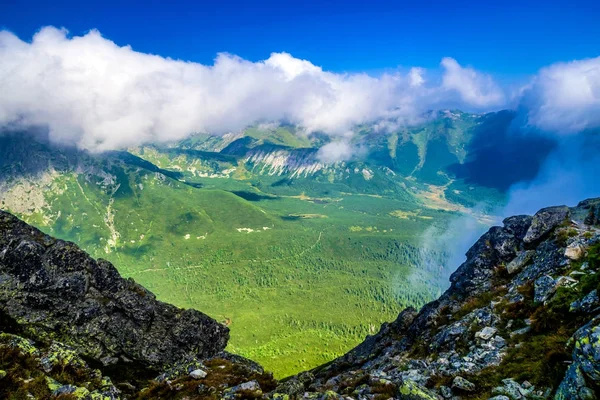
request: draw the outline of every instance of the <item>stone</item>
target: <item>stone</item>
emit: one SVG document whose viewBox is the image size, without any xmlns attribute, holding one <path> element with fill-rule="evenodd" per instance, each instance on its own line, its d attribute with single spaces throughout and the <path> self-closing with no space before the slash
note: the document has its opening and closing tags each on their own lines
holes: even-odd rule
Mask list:
<svg viewBox="0 0 600 400">
<path fill-rule="evenodd" d="M 112 264 L 103 260 L 95 260 L 74 244 L 52 238 L 5 212 L 0 211 L 0 243 L 2 287 L 0 291 L 0 313 L 18 322 L 17 329 L 29 332 L 33 340 L 48 343 L 53 339 L 71 347 L 77 354 L 106 365 L 127 364 L 127 360 L 135 360 L 139 365 L 159 371 L 167 368 L 184 358 L 208 358 L 223 350 L 229 338 L 229 329 L 201 312 L 191 309 L 184 310 L 156 300 L 155 296 L 132 279 L 123 279 Z"/>
<path fill-rule="evenodd" d="M 492 287 L 492 278 L 496 273 L 496 269 L 498 265 L 509 262 L 515 257 L 520 244 L 517 238 L 505 229 L 500 227 L 493 227 L 483 235 L 479 239 L 467 252 L 467 259 L 450 277 L 452 289 L 455 294 L 474 296 L 489 291 Z"/>
<path fill-rule="evenodd" d="M 575 279 L 569 276 L 561 276 L 556 279 L 556 288 L 563 286 L 568 287 L 573 287 L 577 285 L 578 281 Z"/>
<path fill-rule="evenodd" d="M 584 273 L 586 272 L 580 271 L 571 271 L 573 272 L 569 273 L 569 276 L 573 277 L 574 276 L 578 276 L 580 277 L 588 274 Z"/>
<path fill-rule="evenodd" d="M 597 289 L 594 289 L 583 298 L 571 303 L 570 308 L 570 312 L 578 312 L 589 313 L 596 309 L 596 308 L 600 307 L 600 299 L 597 292 Z"/>
<path fill-rule="evenodd" d="M 475 333 L 475 337 L 486 341 L 493 337 L 497 331 L 497 329 L 492 327 L 485 327 L 480 331 Z"/>
<path fill-rule="evenodd" d="M 573 335 L 574 347 L 572 355 L 573 362 L 569 367 L 566 374 L 557 391 L 555 398 L 560 400 L 576 398 L 581 399 L 595 399 L 593 390 L 588 383 L 596 387 L 600 384 L 600 317 L 596 317 L 587 324 L 581 328 Z"/>
<path fill-rule="evenodd" d="M 509 217 L 503 220 L 503 224 L 505 229 L 513 234 L 517 239 L 522 240 L 530 226 L 534 217 L 527 215 L 518 215 Z"/>
<path fill-rule="evenodd" d="M 532 258 L 536 251 L 530 250 L 526 250 L 528 251 L 523 251 L 518 254 L 516 258 L 514 258 L 511 262 L 506 265 L 506 269 L 509 274 L 513 274 L 520 271 L 525 265 L 530 262 Z"/>
<path fill-rule="evenodd" d="M 314 375 L 309 372 L 303 372 L 279 384 L 275 390 L 276 392 L 293 396 L 300 396 L 306 391 L 308 384 L 315 379 Z"/>
<path fill-rule="evenodd" d="M 453 396 L 452 390 L 448 387 L 443 385 L 439 387 L 440 391 L 440 392 L 443 398 L 447 399 L 451 399 Z"/>
<path fill-rule="evenodd" d="M 260 386 L 257 381 L 249 381 L 251 382 L 246 382 L 236 386 L 233 388 L 237 391 L 255 391 L 260 390 Z"/>
<path fill-rule="evenodd" d="M 510 378 L 502 379 L 503 386 L 496 387 L 492 389 L 492 394 L 497 395 L 503 395 L 507 396 L 511 399 L 516 400 L 525 399 L 525 393 L 529 392 L 523 389 L 519 383 Z"/>
<path fill-rule="evenodd" d="M 223 393 L 222 398 L 224 400 L 232 400 L 240 398 L 239 393 L 242 392 L 252 392 L 255 397 L 250 398 L 258 398 L 262 397 L 262 391 L 260 386 L 257 381 L 253 381 L 245 382 L 243 383 L 228 389 Z"/>
<path fill-rule="evenodd" d="M 492 397 L 487 400 L 511 400 L 508 396 L 502 395 L 498 395 L 493 397 Z"/>
<path fill-rule="evenodd" d="M 0 333 L 0 353 L 5 348 L 11 348 L 28 357 L 31 362 L 29 364 L 30 368 L 36 368 L 41 377 L 45 377 L 46 384 L 50 392 L 56 393 L 52 396 L 69 395 L 73 398 L 83 398 L 88 399 L 87 395 L 92 395 L 91 399 L 117 400 L 121 392 L 113 385 L 109 377 L 102 377 L 101 371 L 90 368 L 85 361 L 70 348 L 58 342 L 54 342 L 47 347 L 16 335 L 4 333 Z M 77 377 L 77 381 L 66 384 L 57 381 L 46 374 L 52 370 L 56 371 L 67 370 L 72 377 Z M 97 382 L 96 390 L 90 392 L 86 387 L 92 379 Z M 0 370 L 0 380 L 8 375 L 5 371 Z"/>
<path fill-rule="evenodd" d="M 460 376 L 456 376 L 453 380 L 452 384 L 452 388 L 468 392 L 472 392 L 476 390 L 476 385 L 473 383 Z"/>
<path fill-rule="evenodd" d="M 589 266 L 589 263 L 587 262 L 583 262 L 581 265 L 580 270 L 583 271 L 584 271 L 588 270 Z"/>
<path fill-rule="evenodd" d="M 570 215 L 570 211 L 568 207 L 564 206 L 558 206 L 554 207 L 550 207 L 542 209 L 535 214 L 531 224 L 523 238 L 523 242 L 526 244 L 533 244 L 541 239 L 555 228 L 566 221 Z"/>
<path fill-rule="evenodd" d="M 501 349 L 505 347 L 506 347 L 506 340 L 502 337 L 498 335 L 496 335 L 491 339 L 489 343 L 497 349 Z"/>
<path fill-rule="evenodd" d="M 412 381 L 408 380 L 403 381 L 398 390 L 399 398 L 406 400 L 438 400 L 438 396 L 428 391 L 428 389 L 421 387 Z"/>
<path fill-rule="evenodd" d="M 200 369 L 198 369 L 191 371 L 189 374 L 190 377 L 194 379 L 202 379 L 206 378 L 207 374 L 206 372 Z"/>
<path fill-rule="evenodd" d="M 77 389 L 77 387 L 72 385 L 66 384 L 68 385 L 63 385 L 59 387 L 55 390 L 53 391 L 52 396 L 59 397 L 57 396 L 64 395 L 73 394 Z"/>
<path fill-rule="evenodd" d="M 573 363 L 568 369 L 555 394 L 554 400 L 569 400 L 573 399 L 590 400 L 596 400 L 596 398 L 593 391 L 588 387 L 580 367 Z"/>
<path fill-rule="evenodd" d="M 537 303 L 542 303 L 546 301 L 549 297 L 556 289 L 556 281 L 552 277 L 548 275 L 544 275 L 536 280 L 534 284 L 534 301 Z"/>
<path fill-rule="evenodd" d="M 585 247 L 578 243 L 574 243 L 572 244 L 571 244 L 566 247 L 564 255 L 568 258 L 575 261 L 580 259 L 584 257 L 586 253 Z"/>
<path fill-rule="evenodd" d="M 519 335 L 523 335 L 528 333 L 531 329 L 530 325 L 525 327 L 521 328 L 514 331 L 510 333 L 510 336 L 511 338 Z"/>
</svg>

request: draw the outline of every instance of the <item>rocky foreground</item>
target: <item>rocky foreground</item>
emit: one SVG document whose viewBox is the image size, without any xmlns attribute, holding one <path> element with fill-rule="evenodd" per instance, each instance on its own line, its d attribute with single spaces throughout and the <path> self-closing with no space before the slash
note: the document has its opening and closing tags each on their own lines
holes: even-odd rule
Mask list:
<svg viewBox="0 0 600 400">
<path fill-rule="evenodd" d="M 392 322 L 344 356 L 324 366 L 277 383 L 255 363 L 223 351 L 228 339 L 228 329 L 197 310 L 183 310 L 157 301 L 151 293 L 131 280 L 123 280 L 109 262 L 93 260 L 71 243 L 53 239 L 8 214 L 0 212 L 0 332 L 0 398 L 115 399 L 119 398 L 256 399 L 495 399 L 598 399 L 600 388 L 600 199 L 589 199 L 574 207 L 552 207 L 541 210 L 534 216 L 514 216 L 503 221 L 503 227 L 493 227 L 476 242 L 467 254 L 467 259 L 451 277 L 451 286 L 442 296 L 419 311 L 407 308 Z"/>
</svg>

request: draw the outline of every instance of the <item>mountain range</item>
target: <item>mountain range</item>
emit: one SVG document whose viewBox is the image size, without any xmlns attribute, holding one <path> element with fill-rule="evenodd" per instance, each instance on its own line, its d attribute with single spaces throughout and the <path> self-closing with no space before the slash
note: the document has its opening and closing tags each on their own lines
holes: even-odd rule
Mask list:
<svg viewBox="0 0 600 400">
<path fill-rule="evenodd" d="M 535 177 L 541 164 L 554 145 L 543 136 L 521 130 L 516 113 L 509 111 L 480 115 L 450 110 L 424 115 L 420 124 L 382 129 L 386 121 L 357 127 L 351 138 L 336 138 L 317 133 L 307 134 L 299 127 L 283 124 L 259 125 L 221 136 L 198 134 L 178 143 L 157 144 L 97 154 L 54 143 L 44 130 L 0 132 L 0 206 L 46 233 L 78 244 L 93 257 L 106 259 L 116 265 L 121 275 L 134 278 L 163 300 L 181 307 L 200 309 L 229 326 L 233 334 L 227 350 L 256 360 L 281 377 L 318 366 L 343 354 L 405 307 L 420 307 L 446 290 L 456 250 L 450 243 L 430 242 L 435 232 L 456 235 L 464 228 L 454 222 L 465 220 L 481 232 L 493 222 L 511 184 Z"/>
</svg>

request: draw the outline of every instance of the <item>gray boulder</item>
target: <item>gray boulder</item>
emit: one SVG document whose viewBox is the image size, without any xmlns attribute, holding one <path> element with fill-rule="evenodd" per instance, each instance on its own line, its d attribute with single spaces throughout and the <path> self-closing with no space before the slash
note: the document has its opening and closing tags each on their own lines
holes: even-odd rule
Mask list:
<svg viewBox="0 0 600 400">
<path fill-rule="evenodd" d="M 550 296 L 556 289 L 556 282 L 550 275 L 546 275 L 537 279 L 534 284 L 534 288 L 535 292 L 534 297 L 534 301 L 537 303 L 541 303 L 547 300 Z"/>
<path fill-rule="evenodd" d="M 600 299 L 596 289 L 594 289 L 583 298 L 571 303 L 570 307 L 570 311 L 577 312 L 589 313 L 600 306 Z"/>
<path fill-rule="evenodd" d="M 569 208 L 565 206 L 557 206 L 555 207 L 550 207 L 542 209 L 534 215 L 531 225 L 523 238 L 523 242 L 526 244 L 532 244 L 540 240 L 558 226 L 567 220 L 570 214 Z"/>
<path fill-rule="evenodd" d="M 466 379 L 459 376 L 456 376 L 453 381 L 452 383 L 452 387 L 453 389 L 457 389 L 462 391 L 471 392 L 475 390 L 476 389 L 476 385 Z"/>
<path fill-rule="evenodd" d="M 571 399 L 596 399 L 593 388 L 600 386 L 600 317 L 596 317 L 583 327 L 578 330 L 573 337 L 574 345 L 573 356 L 573 362 L 569 367 L 565 376 L 559 387 L 555 396 L 556 400 Z"/>
<path fill-rule="evenodd" d="M 517 257 L 507 264 L 506 269 L 509 274 L 513 274 L 520 271 L 532 258 L 536 251 L 528 250 L 527 251 L 523 251 L 519 253 Z"/>
</svg>

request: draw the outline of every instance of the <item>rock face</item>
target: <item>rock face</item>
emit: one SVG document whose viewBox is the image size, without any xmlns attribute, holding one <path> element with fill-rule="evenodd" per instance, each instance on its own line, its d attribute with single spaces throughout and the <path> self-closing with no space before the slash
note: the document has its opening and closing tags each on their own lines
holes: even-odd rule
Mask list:
<svg viewBox="0 0 600 400">
<path fill-rule="evenodd" d="M 595 392 L 599 389 L 600 379 L 600 317 L 596 317 L 591 321 L 575 333 L 574 338 L 573 363 L 570 365 L 565 377 L 557 391 L 556 399 L 596 399 Z"/>
<path fill-rule="evenodd" d="M 130 363 L 158 371 L 162 370 L 182 359 L 198 359 L 211 357 L 225 348 L 229 336 L 228 328 L 202 313 L 194 310 L 184 310 L 156 300 L 153 294 L 132 280 L 123 279 L 109 262 L 91 258 L 74 244 L 51 238 L 7 213 L 0 211 L 0 321 L 17 332 L 45 343 L 57 340 L 71 347 L 80 355 L 103 364 Z"/>
<path fill-rule="evenodd" d="M 570 214 L 569 208 L 565 206 L 561 206 L 557 207 L 551 207 L 540 210 L 534 217 L 531 224 L 523 238 L 523 242 L 526 244 L 534 243 L 539 240 L 568 218 Z"/>
</svg>

